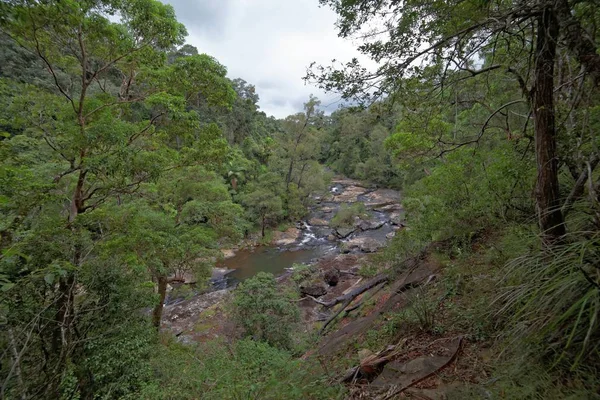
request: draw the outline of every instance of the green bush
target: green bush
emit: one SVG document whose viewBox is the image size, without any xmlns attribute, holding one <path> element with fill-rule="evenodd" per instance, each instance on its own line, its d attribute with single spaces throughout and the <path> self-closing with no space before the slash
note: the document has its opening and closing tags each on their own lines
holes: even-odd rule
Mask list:
<svg viewBox="0 0 600 400">
<path fill-rule="evenodd" d="M 471 242 L 473 236 L 485 229 L 515 221 L 522 222 L 534 213 L 530 196 L 530 183 L 534 179 L 531 166 L 527 159 L 523 160 L 510 144 L 498 144 L 494 150 L 482 150 L 475 153 L 470 149 L 465 148 L 449 154 L 445 162 L 432 169 L 431 174 L 407 188 L 403 204 L 407 212 L 407 222 L 413 231 L 414 236 L 425 242 L 452 239 L 457 247 L 461 247 Z"/>
<path fill-rule="evenodd" d="M 295 303 L 290 302 L 290 298 L 278 290 L 276 282 L 272 274 L 261 272 L 254 277 L 241 283 L 235 291 L 232 306 L 232 315 L 235 322 L 243 328 L 245 336 L 251 336 L 256 340 L 266 342 L 275 347 L 290 349 L 293 344 L 291 334 L 293 330 L 293 325 L 299 321 L 300 317 L 299 309 Z"/>
<path fill-rule="evenodd" d="M 501 300 L 504 305 L 500 313 L 513 316 L 509 330 L 510 335 L 527 342 L 542 346 L 543 352 L 553 360 L 555 364 L 564 363 L 573 371 L 590 364 L 597 365 L 600 359 L 600 294 L 597 281 L 600 252 L 600 232 L 582 232 L 570 234 L 567 242 L 540 250 L 534 249 L 528 253 L 511 261 L 507 267 L 507 288 Z"/>
<path fill-rule="evenodd" d="M 341 385 L 328 383 L 328 377 L 318 365 L 309 360 L 294 359 L 287 351 L 275 348 L 265 343 L 245 339 L 231 344 L 219 341 L 213 341 L 194 346 L 171 343 L 158 348 L 155 356 L 151 361 L 156 374 L 155 381 L 149 383 L 135 399 L 155 400 L 238 399 L 343 399 L 344 389 Z"/>
<path fill-rule="evenodd" d="M 357 202 L 350 205 L 342 204 L 340 208 L 330 222 L 330 226 L 334 228 L 353 226 L 355 217 L 365 218 L 368 217 L 367 210 L 362 202 Z"/>
<path fill-rule="evenodd" d="M 306 279 L 312 275 L 318 269 L 314 265 L 300 264 L 294 264 L 293 267 L 292 280 L 297 284 L 299 284 Z"/>
</svg>

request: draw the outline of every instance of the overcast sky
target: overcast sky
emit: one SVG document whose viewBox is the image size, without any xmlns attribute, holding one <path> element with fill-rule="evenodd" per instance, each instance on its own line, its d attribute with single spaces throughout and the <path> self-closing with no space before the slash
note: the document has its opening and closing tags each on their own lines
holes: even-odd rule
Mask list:
<svg viewBox="0 0 600 400">
<path fill-rule="evenodd" d="M 330 112 L 339 106 L 340 97 L 334 93 L 326 94 L 313 86 L 307 86 L 302 79 L 307 66 L 313 61 L 327 65 L 334 59 L 346 61 L 357 55 L 354 44 L 338 37 L 334 25 L 337 16 L 330 8 L 319 7 L 318 0 L 162 0 L 174 6 L 178 19 L 187 26 L 189 35 L 186 41 L 198 48 L 199 52 L 211 55 L 228 68 L 228 76 L 233 79 L 239 77 L 256 86 L 260 99 L 259 105 L 262 111 L 279 118 L 298 112 L 311 93 L 319 98 Z"/>
</svg>

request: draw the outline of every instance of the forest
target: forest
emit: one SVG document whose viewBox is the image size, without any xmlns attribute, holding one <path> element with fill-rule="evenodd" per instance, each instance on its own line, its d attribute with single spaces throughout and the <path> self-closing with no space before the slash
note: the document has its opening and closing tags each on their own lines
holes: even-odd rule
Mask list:
<svg viewBox="0 0 600 400">
<path fill-rule="evenodd" d="M 260 94 L 253 83 L 229 75 L 226 66 L 185 41 L 188 34 L 172 7 L 157 0 L 1 0 L 0 17 L 0 399 L 600 399 L 600 45 L 600 4 L 592 0 L 313 0 L 337 14 L 336 33 L 354 43 L 363 58 L 306 65 L 305 82 L 347 101 L 330 113 L 316 96 L 308 96 L 301 111 L 281 119 L 269 116 L 259 108 Z"/>
</svg>

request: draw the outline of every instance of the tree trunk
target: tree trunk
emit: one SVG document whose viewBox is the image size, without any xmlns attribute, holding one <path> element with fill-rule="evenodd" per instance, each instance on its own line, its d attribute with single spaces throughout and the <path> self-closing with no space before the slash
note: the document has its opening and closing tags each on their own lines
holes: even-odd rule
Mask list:
<svg viewBox="0 0 600 400">
<path fill-rule="evenodd" d="M 292 155 L 290 162 L 288 172 L 286 178 L 286 193 L 289 193 L 289 185 L 291 181 L 292 177 L 293 168 L 294 162 L 293 156 Z"/>
<path fill-rule="evenodd" d="M 167 280 L 167 276 L 158 276 L 158 286 L 159 302 L 155 306 L 153 312 L 153 316 L 152 321 L 154 326 L 158 329 L 160 326 L 165 298 L 166 298 Z"/>
<path fill-rule="evenodd" d="M 555 111 L 553 102 L 554 82 L 554 66 L 556 55 L 556 49 L 559 32 L 559 25 L 554 10 L 550 7 L 546 7 L 538 18 L 538 26 L 536 46 L 535 79 L 532 95 L 532 103 L 535 125 L 535 146 L 537 169 L 538 173 L 535 192 L 537 213 L 541 231 L 548 242 L 554 241 L 559 237 L 565 234 L 564 218 L 561 212 L 559 199 L 558 162 L 556 155 L 556 144 Z"/>
<path fill-rule="evenodd" d="M 306 169 L 307 163 L 303 164 L 298 181 L 298 187 L 302 186 L 301 185 L 302 180 L 305 169 Z"/>
<path fill-rule="evenodd" d="M 266 217 L 264 214 L 262 217 L 262 230 L 261 234 L 262 232 L 262 236 L 264 239 L 265 235 L 265 231 Z"/>
</svg>

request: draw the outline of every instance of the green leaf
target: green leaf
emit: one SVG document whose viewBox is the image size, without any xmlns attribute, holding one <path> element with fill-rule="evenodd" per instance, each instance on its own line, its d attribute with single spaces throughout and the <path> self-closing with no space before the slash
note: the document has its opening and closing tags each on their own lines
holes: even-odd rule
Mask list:
<svg viewBox="0 0 600 400">
<path fill-rule="evenodd" d="M 47 273 L 44 277 L 45 282 L 49 285 L 52 285 L 54 282 L 54 274 L 50 273 Z"/>
<path fill-rule="evenodd" d="M 9 291 L 11 289 L 15 286 L 15 283 L 9 282 L 4 284 L 3 284 L 0 289 L 0 291 L 5 292 Z"/>
</svg>

